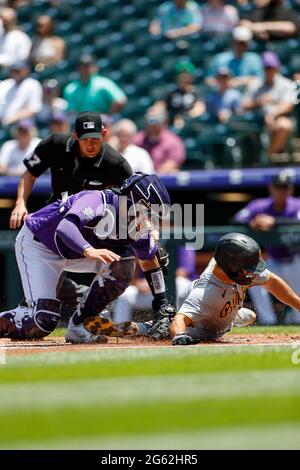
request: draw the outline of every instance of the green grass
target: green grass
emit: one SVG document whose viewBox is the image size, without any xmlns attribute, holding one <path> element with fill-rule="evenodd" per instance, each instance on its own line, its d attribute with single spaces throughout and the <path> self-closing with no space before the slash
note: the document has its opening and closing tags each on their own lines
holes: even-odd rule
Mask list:
<svg viewBox="0 0 300 470">
<path fill-rule="evenodd" d="M 292 345 L 278 346 L 236 346 L 209 345 L 199 347 L 110 349 L 82 350 L 74 352 L 53 352 L 20 356 L 8 356 L 6 365 L 0 366 L 0 448 L 20 449 L 83 448 L 116 448 L 133 449 L 144 448 L 187 449 L 192 448 L 229 449 L 300 449 L 300 365 L 292 364 L 292 355 L 295 351 Z"/>
<path fill-rule="evenodd" d="M 252 326 L 240 328 L 234 328 L 227 334 L 243 334 L 241 335 L 248 334 L 271 334 L 282 333 L 291 334 L 296 333 L 300 334 L 300 326 L 293 325 L 265 326 L 258 326 L 254 325 L 256 326 Z M 57 337 L 64 336 L 65 332 L 65 328 L 58 328 L 50 335 Z"/>
</svg>

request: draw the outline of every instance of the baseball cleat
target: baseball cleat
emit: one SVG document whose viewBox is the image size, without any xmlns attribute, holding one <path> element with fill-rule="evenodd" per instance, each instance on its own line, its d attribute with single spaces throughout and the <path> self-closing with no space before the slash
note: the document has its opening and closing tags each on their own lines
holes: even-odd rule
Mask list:
<svg viewBox="0 0 300 470">
<path fill-rule="evenodd" d="M 92 334 L 97 334 L 101 333 L 107 336 L 112 336 L 116 337 L 125 336 L 132 336 L 136 335 L 137 330 L 137 326 L 135 322 L 130 322 L 130 321 L 119 323 L 114 322 L 102 317 L 97 316 L 95 317 L 90 317 L 85 320 L 84 323 L 85 328 Z"/>
<path fill-rule="evenodd" d="M 73 344 L 90 343 L 107 343 L 108 339 L 102 334 L 93 334 L 88 331 L 83 324 L 75 325 L 71 317 L 70 319 L 68 327 L 65 337 L 66 342 L 69 342 Z"/>
<path fill-rule="evenodd" d="M 28 308 L 24 306 L 18 306 L 11 310 L 0 313 L 0 337 L 9 337 L 14 339 L 18 339 L 18 332 L 22 327 L 22 321 L 28 313 Z"/>
</svg>

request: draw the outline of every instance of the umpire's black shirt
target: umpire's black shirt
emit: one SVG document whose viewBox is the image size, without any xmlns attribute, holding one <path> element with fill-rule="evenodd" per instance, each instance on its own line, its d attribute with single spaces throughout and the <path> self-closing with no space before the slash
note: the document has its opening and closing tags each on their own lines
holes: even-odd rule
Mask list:
<svg viewBox="0 0 300 470">
<path fill-rule="evenodd" d="M 71 134 L 63 134 L 57 133 L 44 138 L 38 145 L 32 155 L 31 155 L 24 160 L 24 164 L 31 175 L 38 177 L 48 169 L 50 169 L 51 173 L 52 193 L 50 201 L 53 201 L 61 197 L 61 193 L 66 192 L 73 194 L 85 189 L 94 189 L 101 190 L 110 187 L 119 187 L 124 180 L 133 174 L 132 170 L 129 164 L 123 156 L 109 145 L 103 141 L 100 153 L 94 158 L 79 156 L 79 147 L 77 141 L 73 138 Z"/>
</svg>

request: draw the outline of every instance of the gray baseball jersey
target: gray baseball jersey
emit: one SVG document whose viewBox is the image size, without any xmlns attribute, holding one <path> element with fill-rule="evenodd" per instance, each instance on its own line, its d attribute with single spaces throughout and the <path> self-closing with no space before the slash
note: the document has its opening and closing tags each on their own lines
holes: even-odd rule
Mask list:
<svg viewBox="0 0 300 470">
<path fill-rule="evenodd" d="M 214 339 L 222 335 L 231 328 L 233 321 L 242 307 L 246 294 L 247 289 L 255 285 L 261 285 L 267 282 L 270 276 L 270 271 L 266 269 L 255 277 L 250 285 L 226 284 L 217 277 L 213 273 L 216 262 L 213 257 L 207 267 L 200 277 L 191 284 L 186 292 L 183 303 L 179 308 L 178 312 L 190 318 L 193 322 L 193 327 L 188 328 L 188 333 L 193 337 L 204 339 Z"/>
</svg>

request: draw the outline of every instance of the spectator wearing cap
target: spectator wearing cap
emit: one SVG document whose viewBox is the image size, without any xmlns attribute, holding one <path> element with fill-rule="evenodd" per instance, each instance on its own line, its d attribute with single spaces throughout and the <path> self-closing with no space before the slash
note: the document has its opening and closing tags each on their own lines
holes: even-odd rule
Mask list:
<svg viewBox="0 0 300 470">
<path fill-rule="evenodd" d="M 151 157 L 148 152 L 144 149 L 133 144 L 132 142 L 133 138 L 137 131 L 137 128 L 134 122 L 128 119 L 122 119 L 113 126 L 113 132 L 117 139 L 115 147 L 125 158 L 129 163 L 134 172 L 141 172 L 145 173 L 150 174 L 154 173 L 154 168 L 153 163 Z"/>
<path fill-rule="evenodd" d="M 206 111 L 210 117 L 223 123 L 228 122 L 231 116 L 241 112 L 242 94 L 239 90 L 231 88 L 231 71 L 226 67 L 220 67 L 217 72 L 216 79 L 218 89 L 207 96 L 205 103 L 206 107 Z"/>
<path fill-rule="evenodd" d="M 268 153 L 271 158 L 276 158 L 276 154 L 284 152 L 287 142 L 293 128 L 292 120 L 290 115 L 294 108 L 293 99 L 294 89 L 293 82 L 280 73 L 280 62 L 278 56 L 274 53 L 270 51 L 263 52 L 263 62 L 265 74 L 264 80 L 249 87 L 243 103 L 244 110 L 254 110 L 262 112 L 266 126 L 270 133 L 270 144 L 268 149 Z"/>
<path fill-rule="evenodd" d="M 134 144 L 145 149 L 151 156 L 154 166 L 156 172 L 161 173 L 177 172 L 185 160 L 185 148 L 182 139 L 173 132 L 167 128 L 167 114 L 162 110 L 150 108 L 145 117 L 146 125 L 144 130 L 137 133 L 133 139 Z"/>
<path fill-rule="evenodd" d="M 47 15 L 39 15 L 36 20 L 36 36 L 33 41 L 32 48 L 30 54 L 30 58 L 37 71 L 42 71 L 45 66 L 55 64 L 64 59 L 66 47 L 64 40 L 54 34 L 54 26 L 52 18 Z"/>
<path fill-rule="evenodd" d="M 3 8 L 0 13 L 0 19 L 2 22 L 2 30 L 0 33 L 0 66 L 4 67 L 8 67 L 17 61 L 27 61 L 29 57 L 31 46 L 31 41 L 27 34 L 22 31 L 17 27 L 16 20 L 16 11 L 12 8 Z"/>
<path fill-rule="evenodd" d="M 300 31 L 300 25 L 299 18 L 296 12 L 286 6 L 283 0 L 254 0 L 255 7 L 247 17 L 241 21 L 241 24 L 249 28 L 252 32 L 256 39 L 264 41 L 271 41 L 283 39 L 293 38 L 298 36 Z"/>
<path fill-rule="evenodd" d="M 177 63 L 175 70 L 176 76 L 176 88 L 167 95 L 164 102 L 160 103 L 165 105 L 168 115 L 168 120 L 170 124 L 176 128 L 181 128 L 184 126 L 186 118 L 194 118 L 201 115 L 205 111 L 205 107 L 198 90 L 194 83 L 196 68 L 192 62 L 188 61 L 182 61 Z"/>
<path fill-rule="evenodd" d="M 212 86 L 216 85 L 215 77 L 219 68 L 222 67 L 227 67 L 230 71 L 232 75 L 231 84 L 232 87 L 243 87 L 247 86 L 252 82 L 263 77 L 263 68 L 261 58 L 257 53 L 248 51 L 249 45 L 252 38 L 252 33 L 248 27 L 238 26 L 233 31 L 233 46 L 232 50 L 219 53 L 213 59 L 209 67 L 207 78 L 207 83 Z"/>
<path fill-rule="evenodd" d="M 156 35 L 162 34 L 171 39 L 177 39 L 181 37 L 185 37 L 200 31 L 202 24 L 202 18 L 200 6 L 194 0 L 170 0 L 162 3 L 158 8 L 156 12 L 155 17 L 150 24 L 149 30 L 151 34 Z"/>
<path fill-rule="evenodd" d="M 288 170 L 283 170 L 275 176 L 268 188 L 270 197 L 255 199 L 248 204 L 234 216 L 233 222 L 249 226 L 252 229 L 259 232 L 271 232 L 276 225 L 299 224 L 300 220 L 300 199 L 293 196 L 294 188 L 293 179 Z M 299 246 L 293 246 L 288 243 L 284 245 L 266 247 L 266 252 L 268 256 L 268 269 L 283 278 L 295 291 L 299 296 L 300 290 L 299 278 L 300 266 L 300 251 Z M 259 287 L 250 288 L 249 292 L 254 303 L 261 323 L 272 324 L 276 322 L 276 318 L 269 294 Z M 294 313 L 290 321 L 295 322 L 299 313 Z"/>
<path fill-rule="evenodd" d="M 50 125 L 50 132 L 54 134 L 56 133 L 60 133 L 65 134 L 70 132 L 70 125 L 67 113 L 66 112 L 57 110 L 58 111 L 54 111 L 50 117 L 49 123 Z"/>
<path fill-rule="evenodd" d="M 232 5 L 226 3 L 222 0 L 209 0 L 203 4 L 201 8 L 201 11 L 203 19 L 202 31 L 206 33 L 217 34 L 221 34 L 228 33 L 232 32 L 233 28 L 239 23 L 239 15 L 237 9 Z"/>
<path fill-rule="evenodd" d="M 68 112 L 81 112 L 87 110 L 108 114 L 113 114 L 119 112 L 127 102 L 127 97 L 120 87 L 114 82 L 112 80 L 97 74 L 97 69 L 93 57 L 85 54 L 81 57 L 78 65 L 79 79 L 71 82 L 64 88 L 64 97 L 68 103 Z"/>
<path fill-rule="evenodd" d="M 42 108 L 37 117 L 38 122 L 42 125 L 48 125 L 52 117 L 53 113 L 62 112 L 67 112 L 68 102 L 59 96 L 60 92 L 60 88 L 57 80 L 53 78 L 44 81 L 42 86 L 43 90 L 43 103 Z"/>
<path fill-rule="evenodd" d="M 17 123 L 13 132 L 14 139 L 5 142 L 2 146 L 0 152 L 0 173 L 8 175 L 21 175 L 26 170 L 23 160 L 31 154 L 40 141 L 40 138 L 37 137 L 37 130 L 33 121 L 28 118 Z"/>
<path fill-rule="evenodd" d="M 20 120 L 30 118 L 34 118 L 38 112 L 42 109 L 42 86 L 37 80 L 30 77 L 28 63 L 21 61 L 13 63 L 10 69 L 10 78 L 3 80 L 0 84 L 0 118 L 2 126 L 8 126 Z"/>
</svg>

